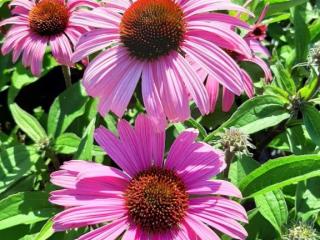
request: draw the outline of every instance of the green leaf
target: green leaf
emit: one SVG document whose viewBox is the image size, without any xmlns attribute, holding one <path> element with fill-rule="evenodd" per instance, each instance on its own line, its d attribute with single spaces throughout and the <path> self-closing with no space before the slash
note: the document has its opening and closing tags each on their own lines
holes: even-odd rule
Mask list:
<svg viewBox="0 0 320 240">
<path fill-rule="evenodd" d="M 302 88 L 298 91 L 299 95 L 303 100 L 307 101 L 311 98 L 312 98 L 315 93 L 319 90 L 319 79 L 317 75 L 313 69 L 310 71 L 312 71 L 308 81 L 303 88 Z"/>
<path fill-rule="evenodd" d="M 47 139 L 48 138 L 46 132 L 36 118 L 31 115 L 22 109 L 16 104 L 11 104 L 10 107 L 11 112 L 15 121 L 19 127 L 20 128 L 31 138 L 34 142 L 39 143 Z"/>
<path fill-rule="evenodd" d="M 295 7 L 293 11 L 293 20 L 295 37 L 294 40 L 295 40 L 296 56 L 296 63 L 298 63 L 305 62 L 307 58 L 308 54 L 310 37 L 310 33 L 307 25 L 304 16 L 306 10 L 304 7 L 298 6 L 300 7 Z"/>
<path fill-rule="evenodd" d="M 309 0 L 265 0 L 265 3 L 269 3 L 270 5 L 269 11 L 267 12 L 267 16 L 270 16 L 276 13 L 283 12 L 288 10 L 293 7 L 306 3 Z"/>
<path fill-rule="evenodd" d="M 72 133 L 65 133 L 59 136 L 58 136 L 54 143 L 53 147 L 54 151 L 63 154 L 72 154 L 76 152 L 80 143 L 81 139 L 76 134 Z"/>
<path fill-rule="evenodd" d="M 313 216 L 318 214 L 320 211 L 320 189 L 319 187 L 320 183 L 320 179 L 318 176 L 317 178 L 313 178 L 303 182 L 300 182 L 297 187 L 296 196 L 296 200 L 295 205 L 298 218 L 305 222 L 309 221 Z"/>
<path fill-rule="evenodd" d="M 226 128 L 234 127 L 238 128 L 247 134 L 251 134 L 262 130 L 276 125 L 289 118 L 290 116 L 289 112 L 286 109 L 282 100 L 276 96 L 268 95 L 258 96 L 247 101 L 239 107 L 235 113 L 231 117 L 231 118 L 224 123 L 217 129 L 206 137 L 204 141 L 209 141 L 215 138 L 216 135 L 221 132 Z"/>
<path fill-rule="evenodd" d="M 0 7 L 4 6 L 2 5 L 5 4 L 7 2 L 11 1 L 9 0 L 0 0 Z"/>
<path fill-rule="evenodd" d="M 19 63 L 15 64 L 15 68 L 12 75 L 12 84 L 9 90 L 8 97 L 8 101 L 9 103 L 13 103 L 20 90 L 24 87 L 33 83 L 40 79 L 39 77 L 36 77 L 31 74 L 31 72 L 22 65 L 22 62 L 17 62 Z M 43 76 L 50 71 L 53 67 L 57 66 L 57 63 L 53 57 L 49 54 L 45 54 L 43 63 L 44 67 L 42 72 L 41 75 Z"/>
<path fill-rule="evenodd" d="M 16 145 L 16 146 L 0 151 L 0 193 L 2 193 L 10 188 L 10 187 L 21 179 L 31 174 L 31 171 L 34 170 L 34 164 L 38 161 L 40 157 L 38 153 L 33 148 L 22 145 Z"/>
<path fill-rule="evenodd" d="M 287 129 L 285 134 L 286 134 L 288 140 L 289 146 L 290 151 L 294 154 L 296 155 L 300 155 L 308 153 L 314 153 L 316 146 L 312 141 L 309 136 L 306 129 L 304 125 L 300 125 Z"/>
<path fill-rule="evenodd" d="M 320 155 L 305 155 L 297 156 L 291 155 L 293 156 L 284 157 L 271 160 L 262 165 L 257 169 L 252 172 L 241 181 L 239 187 L 242 193 L 246 197 L 252 197 L 271 191 L 273 191 L 282 187 L 302 181 L 316 176 L 320 176 Z"/>
<path fill-rule="evenodd" d="M 243 155 L 239 156 L 238 156 L 236 161 L 233 162 L 230 167 L 229 176 L 228 176 L 232 183 L 238 186 L 242 179 L 244 178 L 251 172 L 255 169 L 259 167 L 260 164 L 256 161 L 254 160 L 250 157 Z"/>
<path fill-rule="evenodd" d="M 271 67 L 271 68 L 273 71 L 275 77 L 274 79 L 274 83 L 279 87 L 292 95 L 293 94 L 296 92 L 296 87 L 294 82 L 288 70 L 286 69 L 285 68 L 279 60 L 276 64 Z"/>
<path fill-rule="evenodd" d="M 92 155 L 94 138 L 93 137 L 94 132 L 95 128 L 95 119 L 92 119 L 92 120 L 89 124 L 80 143 L 78 150 L 74 156 L 74 159 L 91 160 L 92 160 Z"/>
<path fill-rule="evenodd" d="M 57 213 L 58 209 L 53 207 L 48 201 L 48 194 L 44 192 L 22 192 L 10 196 L 0 201 L 0 230 L 21 224 L 31 224 L 48 219 Z"/>
<path fill-rule="evenodd" d="M 313 41 L 320 38 L 320 18 L 316 19 L 310 26 L 309 24 L 310 37 L 312 41 Z"/>
<path fill-rule="evenodd" d="M 307 104 L 305 104 L 302 109 L 303 119 L 303 121 L 308 133 L 312 140 L 316 145 L 320 146 L 320 113 L 316 108 L 311 105 Z"/>
<path fill-rule="evenodd" d="M 287 223 L 288 215 L 288 210 L 284 196 L 281 190 L 276 190 L 263 194 L 259 195 L 254 198 L 257 207 L 262 216 L 268 221 L 269 221 L 281 236 L 282 230 L 282 226 Z"/>
<path fill-rule="evenodd" d="M 50 109 L 48 117 L 48 134 L 55 138 L 65 132 L 66 129 L 71 125 L 74 120 L 84 114 L 86 109 L 86 104 L 89 99 L 86 95 L 84 90 L 80 82 L 75 84 L 60 95 L 55 100 Z"/>
<path fill-rule="evenodd" d="M 75 134 L 73 133 L 64 133 L 58 137 L 54 143 L 53 148 L 54 151 L 61 154 L 73 154 L 77 152 L 78 151 L 81 140 L 82 139 Z M 94 144 L 92 153 L 94 156 L 98 156 L 105 155 L 105 152 L 99 147 L 95 145 Z"/>
<path fill-rule="evenodd" d="M 190 119 L 184 122 L 184 123 L 187 127 L 191 127 L 197 129 L 199 132 L 199 137 L 200 135 L 201 139 L 204 139 L 207 135 L 207 133 L 204 127 L 198 122 L 192 118 L 190 118 Z"/>
<path fill-rule="evenodd" d="M 260 211 L 256 208 L 255 209 L 248 211 L 248 213 L 249 223 L 245 225 L 245 227 L 248 233 L 248 240 L 273 240 L 277 239 L 276 233 L 274 230 L 273 226 L 261 215 Z"/>
<path fill-rule="evenodd" d="M 38 233 L 34 239 L 35 240 L 46 240 L 54 234 L 54 231 L 52 227 L 53 225 L 53 223 L 52 219 L 49 219 L 46 223 L 42 228 L 40 232 Z"/>
</svg>

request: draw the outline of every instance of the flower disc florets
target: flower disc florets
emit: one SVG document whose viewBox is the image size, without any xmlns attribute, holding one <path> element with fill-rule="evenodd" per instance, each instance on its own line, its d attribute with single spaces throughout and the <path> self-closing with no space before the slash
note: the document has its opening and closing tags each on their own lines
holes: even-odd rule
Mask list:
<svg viewBox="0 0 320 240">
<path fill-rule="evenodd" d="M 66 28 L 68 24 L 69 20 L 69 13 L 67 7 L 63 1 L 57 0 L 42 0 L 37 3 L 31 10 L 29 13 L 29 22 L 31 30 L 36 33 L 42 36 L 49 36 L 59 34 L 63 32 Z"/>
<path fill-rule="evenodd" d="M 128 49 L 132 56 L 142 60 L 153 60 L 165 55 L 175 50 L 178 50 L 184 36 L 185 30 L 185 24 L 183 12 L 178 4 L 171 0 L 139 0 L 131 5 L 123 15 L 120 27 L 120 32 L 121 40 L 125 47 Z"/>
<path fill-rule="evenodd" d="M 176 175 L 174 171 L 155 167 L 141 172 L 131 180 L 126 192 L 126 203 L 130 220 L 147 232 L 152 233 L 161 233 L 176 227 L 185 216 L 188 205 L 188 201 L 189 197 L 184 184 L 180 178 Z"/>
</svg>

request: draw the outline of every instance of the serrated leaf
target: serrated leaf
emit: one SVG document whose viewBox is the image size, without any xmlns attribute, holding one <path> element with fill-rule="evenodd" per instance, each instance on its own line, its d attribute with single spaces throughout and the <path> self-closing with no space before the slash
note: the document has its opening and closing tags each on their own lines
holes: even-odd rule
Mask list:
<svg viewBox="0 0 320 240">
<path fill-rule="evenodd" d="M 80 82 L 75 84 L 60 95 L 56 98 L 49 111 L 48 120 L 48 134 L 55 138 L 65 132 L 65 131 L 72 123 L 75 119 L 79 117 L 85 113 L 86 105 L 89 99 L 86 95 L 84 90 Z"/>
<path fill-rule="evenodd" d="M 48 138 L 46 133 L 42 126 L 41 125 L 35 117 L 25 111 L 16 104 L 11 104 L 10 107 L 11 112 L 14 119 L 16 123 L 22 131 L 24 131 L 34 142 L 38 143 Z"/>
<path fill-rule="evenodd" d="M 257 207 L 262 216 L 268 221 L 269 221 L 281 236 L 282 230 L 282 226 L 287 223 L 288 215 L 288 210 L 284 196 L 281 190 L 276 190 L 263 194 L 259 195 L 254 198 Z"/>
<path fill-rule="evenodd" d="M 320 155 L 307 155 L 295 156 L 290 156 L 274 159 L 267 162 L 252 172 L 241 181 L 239 187 L 242 193 L 246 197 L 253 197 L 267 192 L 276 190 L 282 187 L 302 181 L 313 177 L 320 176 Z"/>
<path fill-rule="evenodd" d="M 48 219 L 58 212 L 58 209 L 48 202 L 48 194 L 44 192 L 22 192 L 10 196 L 0 201 L 0 230 L 3 229 L 22 224 L 31 224 Z"/>
</svg>

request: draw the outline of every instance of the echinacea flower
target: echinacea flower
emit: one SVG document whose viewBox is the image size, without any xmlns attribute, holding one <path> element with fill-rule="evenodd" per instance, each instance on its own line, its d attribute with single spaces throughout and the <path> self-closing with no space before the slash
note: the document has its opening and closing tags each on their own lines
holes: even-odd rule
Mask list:
<svg viewBox="0 0 320 240">
<path fill-rule="evenodd" d="M 265 47 L 262 43 L 266 36 L 267 26 L 261 23 L 267 12 L 269 5 L 266 5 L 258 19 L 255 24 L 252 25 L 250 31 L 244 36 L 244 40 L 246 41 L 252 52 L 252 56 L 248 57 L 242 54 L 232 51 L 227 51 L 233 59 L 239 63 L 244 62 L 250 62 L 255 64 L 260 67 L 263 71 L 266 82 L 270 82 L 272 79 L 272 75 L 271 71 L 269 67 L 262 58 L 269 58 L 270 56 L 269 50 Z M 219 82 L 212 77 L 208 76 L 206 87 L 209 95 L 210 103 L 210 112 L 214 112 L 218 98 L 219 94 L 220 86 Z M 235 94 L 223 85 L 222 100 L 222 111 L 227 112 L 231 109 L 235 99 Z M 244 90 L 246 94 L 249 98 L 252 98 L 254 94 L 253 82 L 249 74 L 243 69 L 241 69 L 241 72 L 244 83 Z"/>
<path fill-rule="evenodd" d="M 211 240 L 221 239 L 214 229 L 229 236 L 234 239 L 245 239 L 247 235 L 244 227 L 236 221 L 247 222 L 247 215 L 245 209 L 238 203 L 224 196 L 242 197 L 240 191 L 228 181 L 211 179 L 225 168 L 223 152 L 214 149 L 208 144 L 196 141 L 198 134 L 197 130 L 189 129 L 179 135 L 164 160 L 165 134 L 154 129 L 153 121 L 142 115 L 138 115 L 134 129 L 126 120 L 121 120 L 118 124 L 118 137 L 103 127 L 98 128 L 95 133 L 95 139 L 107 153 L 122 170 L 96 163 L 77 160 L 65 162 L 59 171 L 55 172 L 50 176 L 53 184 L 63 187 L 65 189 L 53 191 L 50 198 L 51 202 L 67 208 L 53 218 L 53 227 L 55 231 L 64 231 L 71 228 L 78 228 L 99 223 L 99 227 L 80 237 L 79 240 L 112 240 L 116 239 L 129 240 L 169 240 L 177 239 L 192 240 L 196 239 Z"/>
<path fill-rule="evenodd" d="M 88 66 L 84 75 L 84 85 L 88 94 L 100 98 L 99 111 L 103 116 L 111 110 L 121 118 L 131 98 L 140 78 L 144 104 L 149 115 L 161 124 L 167 118 L 172 121 L 182 121 L 190 118 L 189 98 L 193 99 L 202 114 L 207 114 L 209 110 L 209 101 L 207 92 L 204 85 L 204 80 L 197 74 L 196 69 L 193 65 L 197 63 L 203 70 L 232 92 L 239 95 L 243 90 L 244 83 L 241 71 L 236 63 L 222 48 L 237 52 L 249 58 L 251 55 L 251 51 L 247 44 L 240 36 L 230 29 L 225 28 L 225 24 L 249 29 L 248 25 L 236 18 L 223 13 L 216 13 L 212 11 L 235 10 L 248 13 L 247 10 L 228 1 L 214 0 L 210 1 L 202 0 L 112 0 L 104 2 L 103 6 L 77 16 L 77 21 L 96 29 L 84 34 L 79 41 L 73 58 L 75 62 L 95 52 L 105 49 Z"/>
<path fill-rule="evenodd" d="M 0 27 L 8 24 L 12 25 L 6 36 L 1 50 L 3 55 L 7 54 L 12 51 L 13 58 L 13 62 L 16 62 L 22 53 L 22 61 L 24 66 L 29 67 L 34 75 L 40 75 L 42 67 L 43 57 L 45 53 L 47 45 L 51 46 L 52 54 L 59 63 L 65 65 L 69 66 L 73 65 L 71 58 L 74 46 L 84 32 L 88 30 L 86 26 L 75 22 L 73 18 L 79 8 L 84 7 L 93 7 L 99 5 L 92 0 L 70 0 L 66 2 L 62 0 L 14 0 L 8 5 L 13 8 L 11 12 L 13 16 L 0 22 Z"/>
</svg>

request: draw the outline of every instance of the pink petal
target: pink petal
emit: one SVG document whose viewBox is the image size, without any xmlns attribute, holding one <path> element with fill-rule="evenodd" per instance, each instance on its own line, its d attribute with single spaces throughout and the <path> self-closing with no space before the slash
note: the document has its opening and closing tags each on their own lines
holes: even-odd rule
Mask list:
<svg viewBox="0 0 320 240">
<path fill-rule="evenodd" d="M 248 97 L 251 98 L 254 96 L 254 89 L 253 82 L 251 78 L 247 72 L 243 70 L 242 69 L 242 74 L 244 82 L 244 89 Z"/>
<path fill-rule="evenodd" d="M 239 67 L 236 64 L 234 60 L 220 49 L 213 44 L 205 40 L 198 38 L 192 37 L 191 41 L 189 40 L 185 42 L 185 46 L 184 51 L 196 62 L 210 75 L 223 85 L 233 92 L 238 95 L 242 92 L 242 79 Z"/>
<path fill-rule="evenodd" d="M 95 189 L 91 189 L 91 186 L 89 186 L 89 189 L 66 189 L 58 190 L 51 192 L 51 197 L 50 195 L 49 201 L 54 204 L 60 205 L 65 207 L 69 207 L 89 205 L 98 205 L 105 204 L 107 200 L 108 205 L 124 206 L 125 202 L 124 203 L 123 196 L 124 192 L 121 186 L 116 186 L 112 184 L 107 184 L 105 190 L 101 191 Z"/>
<path fill-rule="evenodd" d="M 31 10 L 35 4 L 33 1 L 19 0 L 14 0 L 10 2 L 9 7 L 16 7 L 18 6 L 23 8 L 27 10 Z"/>
<path fill-rule="evenodd" d="M 224 217 L 216 215 L 214 216 L 210 216 L 203 213 L 199 213 L 193 212 L 195 213 L 192 213 L 194 218 L 205 223 L 214 228 L 228 235 L 234 239 L 238 239 L 242 240 L 246 239 L 248 235 L 246 231 L 241 224 L 229 218 Z"/>
<path fill-rule="evenodd" d="M 220 13 L 213 13 L 205 12 L 207 13 L 196 14 L 198 15 L 193 15 L 187 18 L 185 18 L 189 21 L 209 21 L 213 24 L 217 24 L 226 23 L 232 26 L 242 27 L 243 28 L 249 30 L 250 28 L 250 26 L 245 22 L 237 18 L 226 14 Z"/>
<path fill-rule="evenodd" d="M 196 74 L 187 60 L 179 54 L 176 54 L 175 63 L 176 68 L 179 72 L 181 76 L 182 81 L 185 83 L 186 88 L 198 107 L 202 115 L 208 114 L 209 110 L 209 100 L 207 92 L 204 85 L 202 81 L 197 74 Z"/>
<path fill-rule="evenodd" d="M 197 235 L 201 240 L 220 240 L 219 236 L 212 230 L 207 226 L 191 214 L 188 214 L 185 218 L 185 224 L 184 224 L 187 228 L 191 228 Z"/>
<path fill-rule="evenodd" d="M 127 219 L 126 218 L 122 218 L 122 219 L 117 220 L 107 225 L 94 230 L 84 235 L 83 235 L 79 238 L 76 240 L 113 240 L 118 238 L 128 227 Z"/>
<path fill-rule="evenodd" d="M 67 2 L 67 6 L 69 10 L 70 11 L 74 11 L 76 8 L 81 7 L 89 7 L 89 8 L 91 7 L 96 8 L 94 7 L 99 7 L 99 5 L 96 1 L 92 0 L 68 0 Z"/>
<path fill-rule="evenodd" d="M 185 1 L 185 2 L 182 6 L 185 16 L 188 17 L 193 15 L 215 11 L 226 10 L 233 10 L 246 13 L 250 15 L 254 15 L 251 12 L 244 8 L 240 6 L 227 1 L 220 1 L 204 0 L 200 1 L 196 0 L 188 0 L 190 1 Z"/>
<path fill-rule="evenodd" d="M 166 114 L 169 119 L 174 122 L 183 121 L 189 118 L 190 116 L 189 99 L 185 87 L 183 86 L 181 77 L 179 72 L 176 68 L 171 55 L 158 59 L 157 66 L 157 76 L 159 79 L 159 84 L 158 88 L 161 89 L 160 92 L 161 97 L 163 106 Z"/>
<path fill-rule="evenodd" d="M 94 28 L 108 28 L 106 29 L 114 28 L 118 28 L 121 21 L 121 15 L 118 13 L 107 8 L 103 7 L 98 7 L 91 11 L 81 11 L 73 13 L 70 18 L 69 21 L 80 26 L 86 26 Z"/>
<path fill-rule="evenodd" d="M 225 112 L 229 112 L 231 109 L 234 102 L 235 98 L 234 94 L 228 90 L 228 89 L 224 87 L 223 89 L 222 104 L 222 111 Z"/>
<path fill-rule="evenodd" d="M 145 163 L 145 166 L 150 166 L 150 163 L 157 166 L 162 166 L 165 144 L 165 134 L 164 130 L 160 131 L 155 130 L 154 124 L 149 118 L 145 116 L 140 114 L 136 120 L 135 126 L 135 130 L 138 142 L 139 154 Z"/>
<path fill-rule="evenodd" d="M 232 200 L 222 197 L 214 197 L 211 196 L 207 197 L 201 197 L 190 199 L 189 203 L 189 207 L 190 211 L 199 212 L 210 215 L 215 215 L 227 217 L 240 221 L 247 223 L 248 219 L 246 211 L 240 204 Z"/>
<path fill-rule="evenodd" d="M 64 231 L 68 229 L 82 227 L 96 224 L 114 220 L 123 217 L 127 212 L 125 208 L 121 208 L 113 206 L 103 205 L 100 206 L 95 204 L 93 205 L 89 205 L 69 208 L 56 215 L 53 219 L 54 224 L 53 227 L 55 231 Z M 106 201 L 107 203 L 107 198 Z"/>
<path fill-rule="evenodd" d="M 158 81 L 158 78 L 156 76 L 156 63 L 151 62 L 145 64 L 142 73 L 142 89 L 143 101 L 147 112 L 149 116 L 155 124 L 155 125 L 160 131 L 166 127 L 166 115 L 165 115 L 159 91 L 158 90 L 156 81 Z"/>
<path fill-rule="evenodd" d="M 119 40 L 119 34 L 116 29 L 96 29 L 82 35 L 76 47 L 75 53 L 73 54 L 72 59 L 73 62 L 77 62 L 85 57 L 90 55 L 91 54 L 109 46 L 113 43 L 111 42 Z"/>
<path fill-rule="evenodd" d="M 50 42 L 52 53 L 52 54 L 60 64 L 66 65 L 68 66 L 72 66 L 71 57 L 72 53 L 72 49 L 71 44 L 68 38 L 63 34 L 59 35 L 58 35 L 51 37 L 50 38 Z"/>
<path fill-rule="evenodd" d="M 134 176 L 138 171 L 137 167 L 135 167 L 135 162 L 133 161 L 129 161 L 136 156 L 131 156 L 127 154 L 127 150 L 128 151 L 120 140 L 113 135 L 113 133 L 103 127 L 99 127 L 95 132 L 95 139 L 99 144 L 116 163 L 125 172 L 131 176 Z M 119 131 L 123 128 L 119 125 L 118 127 Z"/>
<path fill-rule="evenodd" d="M 210 112 L 214 112 L 215 110 L 216 105 L 219 95 L 219 84 L 218 82 L 214 80 L 212 76 L 208 76 L 206 84 L 206 88 L 208 92 L 210 104 Z"/>
<path fill-rule="evenodd" d="M 193 184 L 189 184 L 188 187 L 188 193 L 197 195 L 200 194 L 205 194 L 203 195 L 209 194 L 222 195 L 231 196 L 235 197 L 242 198 L 242 195 L 238 188 L 233 185 L 232 183 L 222 180 L 209 180 L 211 181 L 201 182 L 197 182 Z"/>
<path fill-rule="evenodd" d="M 191 21 L 188 25 L 188 31 L 187 36 L 193 36 L 206 39 L 207 41 L 211 41 L 217 45 L 219 45 L 221 39 L 223 39 L 223 42 L 221 46 L 229 50 L 236 52 L 249 58 L 253 55 L 247 42 L 240 36 L 231 29 L 231 28 L 223 26 L 211 24 L 203 19 L 202 21 Z"/>
<path fill-rule="evenodd" d="M 128 163 L 132 165 L 135 169 L 135 173 L 137 173 L 148 168 L 152 165 L 151 159 L 147 160 L 146 161 L 143 155 L 144 154 L 141 150 L 140 143 L 138 138 L 137 133 L 133 127 L 126 121 L 124 120 L 120 120 L 118 124 L 118 130 L 121 142 L 127 155 Z"/>
<path fill-rule="evenodd" d="M 175 140 L 171 146 L 171 147 L 168 154 L 167 160 L 165 161 L 165 165 L 167 168 L 174 169 L 176 168 L 176 164 L 179 163 L 182 152 L 183 154 L 187 148 L 188 149 L 198 136 L 198 131 L 194 129 L 188 129 L 180 134 Z"/>
</svg>

